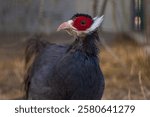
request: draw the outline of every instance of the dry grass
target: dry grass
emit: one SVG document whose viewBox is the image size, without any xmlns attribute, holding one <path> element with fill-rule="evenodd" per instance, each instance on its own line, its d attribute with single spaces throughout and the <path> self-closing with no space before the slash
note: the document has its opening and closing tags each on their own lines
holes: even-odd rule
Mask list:
<svg viewBox="0 0 150 117">
<path fill-rule="evenodd" d="M 123 41 L 127 39 L 119 39 L 119 41 L 117 41 L 110 45 L 109 46 L 112 52 L 115 53 L 116 57 L 112 57 L 110 53 L 103 48 L 101 51 L 100 55 L 101 61 L 101 67 L 105 77 L 106 81 L 106 86 L 104 94 L 103 99 L 150 99 L 150 67 L 150 58 L 147 54 L 143 49 L 143 47 L 138 45 L 133 42 L 127 41 Z M 23 94 L 23 89 L 22 91 L 23 85 L 24 63 L 23 58 L 23 48 L 21 49 L 15 49 L 15 47 L 9 48 L 2 48 L 1 46 L 0 51 L 0 63 L 0 99 L 14 99 L 22 96 Z"/>
<path fill-rule="evenodd" d="M 22 86 L 23 84 L 23 74 L 24 70 L 23 69 L 24 67 L 23 60 L 20 58 L 17 57 L 12 59 L 11 58 L 3 60 L 0 63 L 0 99 L 15 99 L 22 96 L 23 94 Z"/>
<path fill-rule="evenodd" d="M 150 68 L 150 58 L 146 52 L 147 51 L 144 51 L 143 47 L 133 42 L 129 41 L 123 41 L 127 39 L 124 38 L 120 40 L 122 41 L 117 41 L 111 46 L 110 47 L 112 52 L 115 53 L 116 57 L 112 57 L 110 53 L 104 50 L 103 49 L 100 55 L 101 55 L 101 67 L 103 71 L 104 75 L 106 79 L 106 87 L 103 99 L 150 99 Z"/>
</svg>

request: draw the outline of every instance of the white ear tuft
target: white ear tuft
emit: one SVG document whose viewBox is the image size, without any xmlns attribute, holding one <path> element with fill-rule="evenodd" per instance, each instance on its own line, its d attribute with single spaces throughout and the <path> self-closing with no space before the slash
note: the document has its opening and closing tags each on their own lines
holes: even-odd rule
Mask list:
<svg viewBox="0 0 150 117">
<path fill-rule="evenodd" d="M 93 31 L 99 27 L 102 23 L 104 18 L 104 15 L 100 16 L 102 17 L 97 17 L 93 18 L 94 22 L 90 28 L 88 30 L 89 32 Z"/>
</svg>

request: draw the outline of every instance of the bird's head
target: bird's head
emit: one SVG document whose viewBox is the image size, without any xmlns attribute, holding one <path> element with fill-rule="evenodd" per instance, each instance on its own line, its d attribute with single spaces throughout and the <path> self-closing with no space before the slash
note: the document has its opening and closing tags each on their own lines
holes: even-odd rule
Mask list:
<svg viewBox="0 0 150 117">
<path fill-rule="evenodd" d="M 95 31 L 102 23 L 103 19 L 103 16 L 99 17 L 92 18 L 92 17 L 86 14 L 75 14 L 71 19 L 63 23 L 58 27 L 57 31 L 63 30 L 67 31 L 70 35 L 73 35 L 79 37 L 83 37 L 90 33 Z"/>
</svg>

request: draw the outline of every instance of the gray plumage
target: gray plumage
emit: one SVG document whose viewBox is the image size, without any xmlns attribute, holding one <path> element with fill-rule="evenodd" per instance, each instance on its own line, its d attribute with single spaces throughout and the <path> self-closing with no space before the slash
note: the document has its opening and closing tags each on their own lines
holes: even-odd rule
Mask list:
<svg viewBox="0 0 150 117">
<path fill-rule="evenodd" d="M 68 100 L 90 100 L 101 99 L 103 93 L 104 87 L 104 78 L 101 71 L 99 64 L 99 60 L 97 56 L 99 52 L 99 50 L 96 45 L 96 41 L 100 40 L 99 39 L 97 32 L 93 32 L 85 37 L 85 39 L 81 39 L 77 38 L 73 44 L 67 46 L 63 46 L 47 43 L 49 42 L 42 41 L 39 39 L 32 39 L 30 40 L 26 49 L 26 58 L 30 59 L 35 53 L 36 55 L 33 63 L 28 69 L 28 71 L 26 75 L 26 95 L 27 99 L 41 99 L 45 100 L 47 99 L 51 100 L 55 99 Z M 26 61 L 29 62 L 29 60 Z"/>
</svg>

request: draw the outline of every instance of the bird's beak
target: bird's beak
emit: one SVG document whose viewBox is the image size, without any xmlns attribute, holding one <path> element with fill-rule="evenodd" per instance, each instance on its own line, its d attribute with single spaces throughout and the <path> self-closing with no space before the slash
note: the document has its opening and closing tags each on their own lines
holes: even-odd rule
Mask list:
<svg viewBox="0 0 150 117">
<path fill-rule="evenodd" d="M 70 28 L 70 24 L 67 22 L 65 22 L 61 24 L 57 29 L 57 31 L 69 29 Z"/>
</svg>

